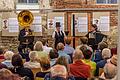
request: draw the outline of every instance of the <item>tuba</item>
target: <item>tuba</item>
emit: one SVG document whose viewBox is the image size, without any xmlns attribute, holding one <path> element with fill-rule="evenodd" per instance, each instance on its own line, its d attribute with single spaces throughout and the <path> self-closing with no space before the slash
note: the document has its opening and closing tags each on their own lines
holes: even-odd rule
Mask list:
<svg viewBox="0 0 120 80">
<path fill-rule="evenodd" d="M 30 26 L 32 23 L 34 19 L 33 14 L 28 10 L 24 10 L 22 11 L 18 14 L 18 18 L 19 26 L 22 27 L 27 28 L 25 27 L 30 27 Z"/>
<path fill-rule="evenodd" d="M 34 19 L 34 17 L 32 13 L 28 10 L 25 10 L 21 11 L 18 15 L 18 20 L 19 26 L 25 28 L 26 33 L 27 31 L 28 36 L 34 35 L 32 33 L 32 32 L 29 31 L 30 27 L 30 26 L 32 23 Z"/>
</svg>

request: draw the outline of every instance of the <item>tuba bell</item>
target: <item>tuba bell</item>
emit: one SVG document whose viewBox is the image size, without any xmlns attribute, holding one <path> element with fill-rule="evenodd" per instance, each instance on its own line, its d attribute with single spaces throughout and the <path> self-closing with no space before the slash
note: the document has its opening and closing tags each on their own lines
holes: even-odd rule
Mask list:
<svg viewBox="0 0 120 80">
<path fill-rule="evenodd" d="M 24 10 L 22 11 L 18 14 L 18 18 L 19 26 L 22 27 L 27 28 L 25 27 L 30 27 L 30 26 L 32 23 L 34 19 L 33 14 L 28 10 Z"/>
</svg>

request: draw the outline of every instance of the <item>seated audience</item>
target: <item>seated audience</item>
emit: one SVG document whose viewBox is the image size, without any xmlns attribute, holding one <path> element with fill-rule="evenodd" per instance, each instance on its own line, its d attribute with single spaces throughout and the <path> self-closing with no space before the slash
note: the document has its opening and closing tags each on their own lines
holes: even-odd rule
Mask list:
<svg viewBox="0 0 120 80">
<path fill-rule="evenodd" d="M 38 56 L 39 60 L 41 57 L 47 57 L 48 59 L 48 52 L 47 54 L 44 50 L 43 52 L 43 45 L 41 41 L 37 41 L 34 46 L 34 51 L 37 51 Z"/>
<path fill-rule="evenodd" d="M 71 38 L 70 40 L 69 38 L 65 40 L 65 44 L 64 51 L 66 54 L 70 55 L 71 59 L 72 57 L 72 55 L 74 51 L 74 48 L 70 46 L 71 42 Z"/>
<path fill-rule="evenodd" d="M 13 74 L 10 70 L 3 68 L 4 69 L 0 69 L 0 80 L 22 80 L 22 78 L 17 75 Z"/>
<path fill-rule="evenodd" d="M 115 65 L 108 63 L 107 63 L 104 68 L 104 72 L 100 77 L 106 80 L 116 80 L 117 72 L 117 67 Z"/>
<path fill-rule="evenodd" d="M 51 69 L 50 74 L 48 74 L 45 76 L 45 80 L 75 80 L 74 77 L 70 76 L 69 75 L 65 66 L 57 64 L 58 65 L 53 66 Z"/>
<path fill-rule="evenodd" d="M 89 50 L 85 50 L 83 53 L 84 57 L 83 61 L 82 59 L 83 62 L 91 67 L 91 76 L 94 76 L 96 69 L 96 63 L 92 61 L 91 62 L 91 58 L 92 52 Z"/>
<path fill-rule="evenodd" d="M 12 64 L 14 67 L 15 68 L 11 71 L 16 74 L 17 74 L 22 77 L 28 77 L 28 80 L 34 80 L 34 76 L 32 71 L 30 70 L 32 69 L 26 68 L 25 67 L 24 68 L 22 59 L 21 55 L 17 54 L 14 54 L 12 58 Z"/>
<path fill-rule="evenodd" d="M 51 49 L 49 53 L 50 62 L 50 66 L 53 66 L 55 64 L 58 57 L 58 54 L 56 50 Z"/>
<path fill-rule="evenodd" d="M 47 40 L 45 39 L 42 40 L 43 47 L 43 51 L 44 51 L 49 54 L 49 53 L 52 48 L 53 47 L 48 47 L 47 44 Z"/>
<path fill-rule="evenodd" d="M 39 61 L 38 63 L 37 60 L 38 55 L 36 51 L 31 51 L 29 54 L 30 61 L 29 62 L 25 62 L 24 65 L 24 67 L 31 68 L 41 68 L 40 65 Z"/>
<path fill-rule="evenodd" d="M 13 67 L 12 62 L 11 64 L 12 56 L 15 54 L 11 51 L 6 51 L 4 55 L 5 60 L 2 62 L 1 63 L 5 65 L 9 68 Z"/>
<path fill-rule="evenodd" d="M 4 68 L 8 68 L 8 67 L 0 62 L 0 69 Z"/>
<path fill-rule="evenodd" d="M 36 72 L 36 77 L 43 78 L 44 78 L 47 73 L 50 73 L 50 62 L 48 58 L 41 57 L 40 62 L 41 67 L 41 71 L 37 73 Z"/>
<path fill-rule="evenodd" d="M 100 61 L 101 60 L 103 60 L 102 55 L 102 51 L 103 49 L 108 47 L 108 44 L 105 42 L 100 42 L 98 45 L 98 50 L 96 50 L 95 55 L 95 59 L 94 60 L 96 63 Z"/>
<path fill-rule="evenodd" d="M 69 71 L 68 64 L 67 60 L 65 56 L 62 56 L 57 59 L 55 64 L 57 64 L 62 65 L 66 67 L 67 71 Z"/>
<path fill-rule="evenodd" d="M 74 51 L 73 56 L 73 63 L 69 65 L 70 69 L 70 73 L 77 79 L 80 80 L 81 78 L 87 80 L 88 77 L 89 79 L 90 75 L 90 70 L 91 70 L 90 66 L 84 63 L 83 63 L 81 59 L 83 59 L 84 56 L 83 55 L 82 51 L 78 49 Z"/>
<path fill-rule="evenodd" d="M 104 48 L 102 51 L 102 56 L 103 60 L 99 60 L 101 61 L 97 62 L 96 71 L 96 76 L 100 75 L 99 74 L 99 68 L 103 68 L 107 62 L 108 60 L 111 56 L 111 50 L 107 48 Z"/>
<path fill-rule="evenodd" d="M 102 60 L 97 63 L 97 67 L 102 68 L 103 68 L 105 64 L 106 64 L 108 59 L 110 59 L 111 55 L 111 50 L 107 48 L 104 48 L 102 51 L 102 56 L 103 60 Z"/>
<path fill-rule="evenodd" d="M 109 61 L 107 62 L 114 65 L 117 66 L 117 55 L 113 55 Z"/>
<path fill-rule="evenodd" d="M 58 43 L 57 47 L 58 51 L 59 57 L 61 56 L 65 56 L 69 64 L 70 62 L 71 64 L 71 59 L 69 55 L 67 55 L 64 51 L 64 44 L 62 43 Z"/>
<path fill-rule="evenodd" d="M 88 44 L 88 38 L 86 37 L 82 37 L 80 38 L 81 44 L 79 46 L 78 45 L 76 49 L 80 49 L 83 45 L 84 46 L 92 52 L 93 52 L 93 50 L 90 46 L 86 45 Z"/>
</svg>

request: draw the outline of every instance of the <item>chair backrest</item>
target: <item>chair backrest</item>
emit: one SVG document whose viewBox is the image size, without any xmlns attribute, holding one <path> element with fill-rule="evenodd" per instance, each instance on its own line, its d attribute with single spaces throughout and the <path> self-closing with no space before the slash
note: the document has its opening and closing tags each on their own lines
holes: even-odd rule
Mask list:
<svg viewBox="0 0 120 80">
<path fill-rule="evenodd" d="M 42 70 L 39 68 L 33 68 L 31 69 L 34 75 L 35 76 L 37 72 L 40 72 Z"/>
<path fill-rule="evenodd" d="M 35 80 L 44 80 L 44 78 L 36 77 Z"/>
<path fill-rule="evenodd" d="M 104 69 L 103 68 L 99 68 L 99 77 L 104 71 Z"/>
</svg>

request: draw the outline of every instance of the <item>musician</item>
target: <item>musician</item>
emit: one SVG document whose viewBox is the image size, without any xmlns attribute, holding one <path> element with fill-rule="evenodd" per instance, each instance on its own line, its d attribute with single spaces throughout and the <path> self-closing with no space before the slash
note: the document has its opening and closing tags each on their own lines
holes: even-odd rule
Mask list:
<svg viewBox="0 0 120 80">
<path fill-rule="evenodd" d="M 18 39 L 20 42 L 18 49 L 19 53 L 23 53 L 23 51 L 22 50 L 26 48 L 28 48 L 32 50 L 33 50 L 33 46 L 35 46 L 33 44 L 34 40 L 34 36 L 32 35 L 32 31 L 33 30 L 29 29 L 29 27 L 27 27 L 21 30 L 20 31 L 18 38 Z"/>
<path fill-rule="evenodd" d="M 56 29 L 53 33 L 52 37 L 55 41 L 54 48 L 57 49 L 57 44 L 61 42 L 62 43 L 64 44 L 64 39 L 65 41 L 66 36 L 64 32 L 65 31 L 60 30 L 61 24 L 60 26 L 60 22 L 56 22 Z"/>
<path fill-rule="evenodd" d="M 105 36 L 106 38 L 106 35 L 102 34 L 99 30 L 98 32 L 98 28 L 96 24 L 92 24 L 91 29 L 91 31 L 87 33 L 86 37 L 88 38 L 88 45 L 92 47 L 94 51 L 95 49 L 96 51 L 98 44 L 98 43 L 102 41 Z"/>
</svg>

